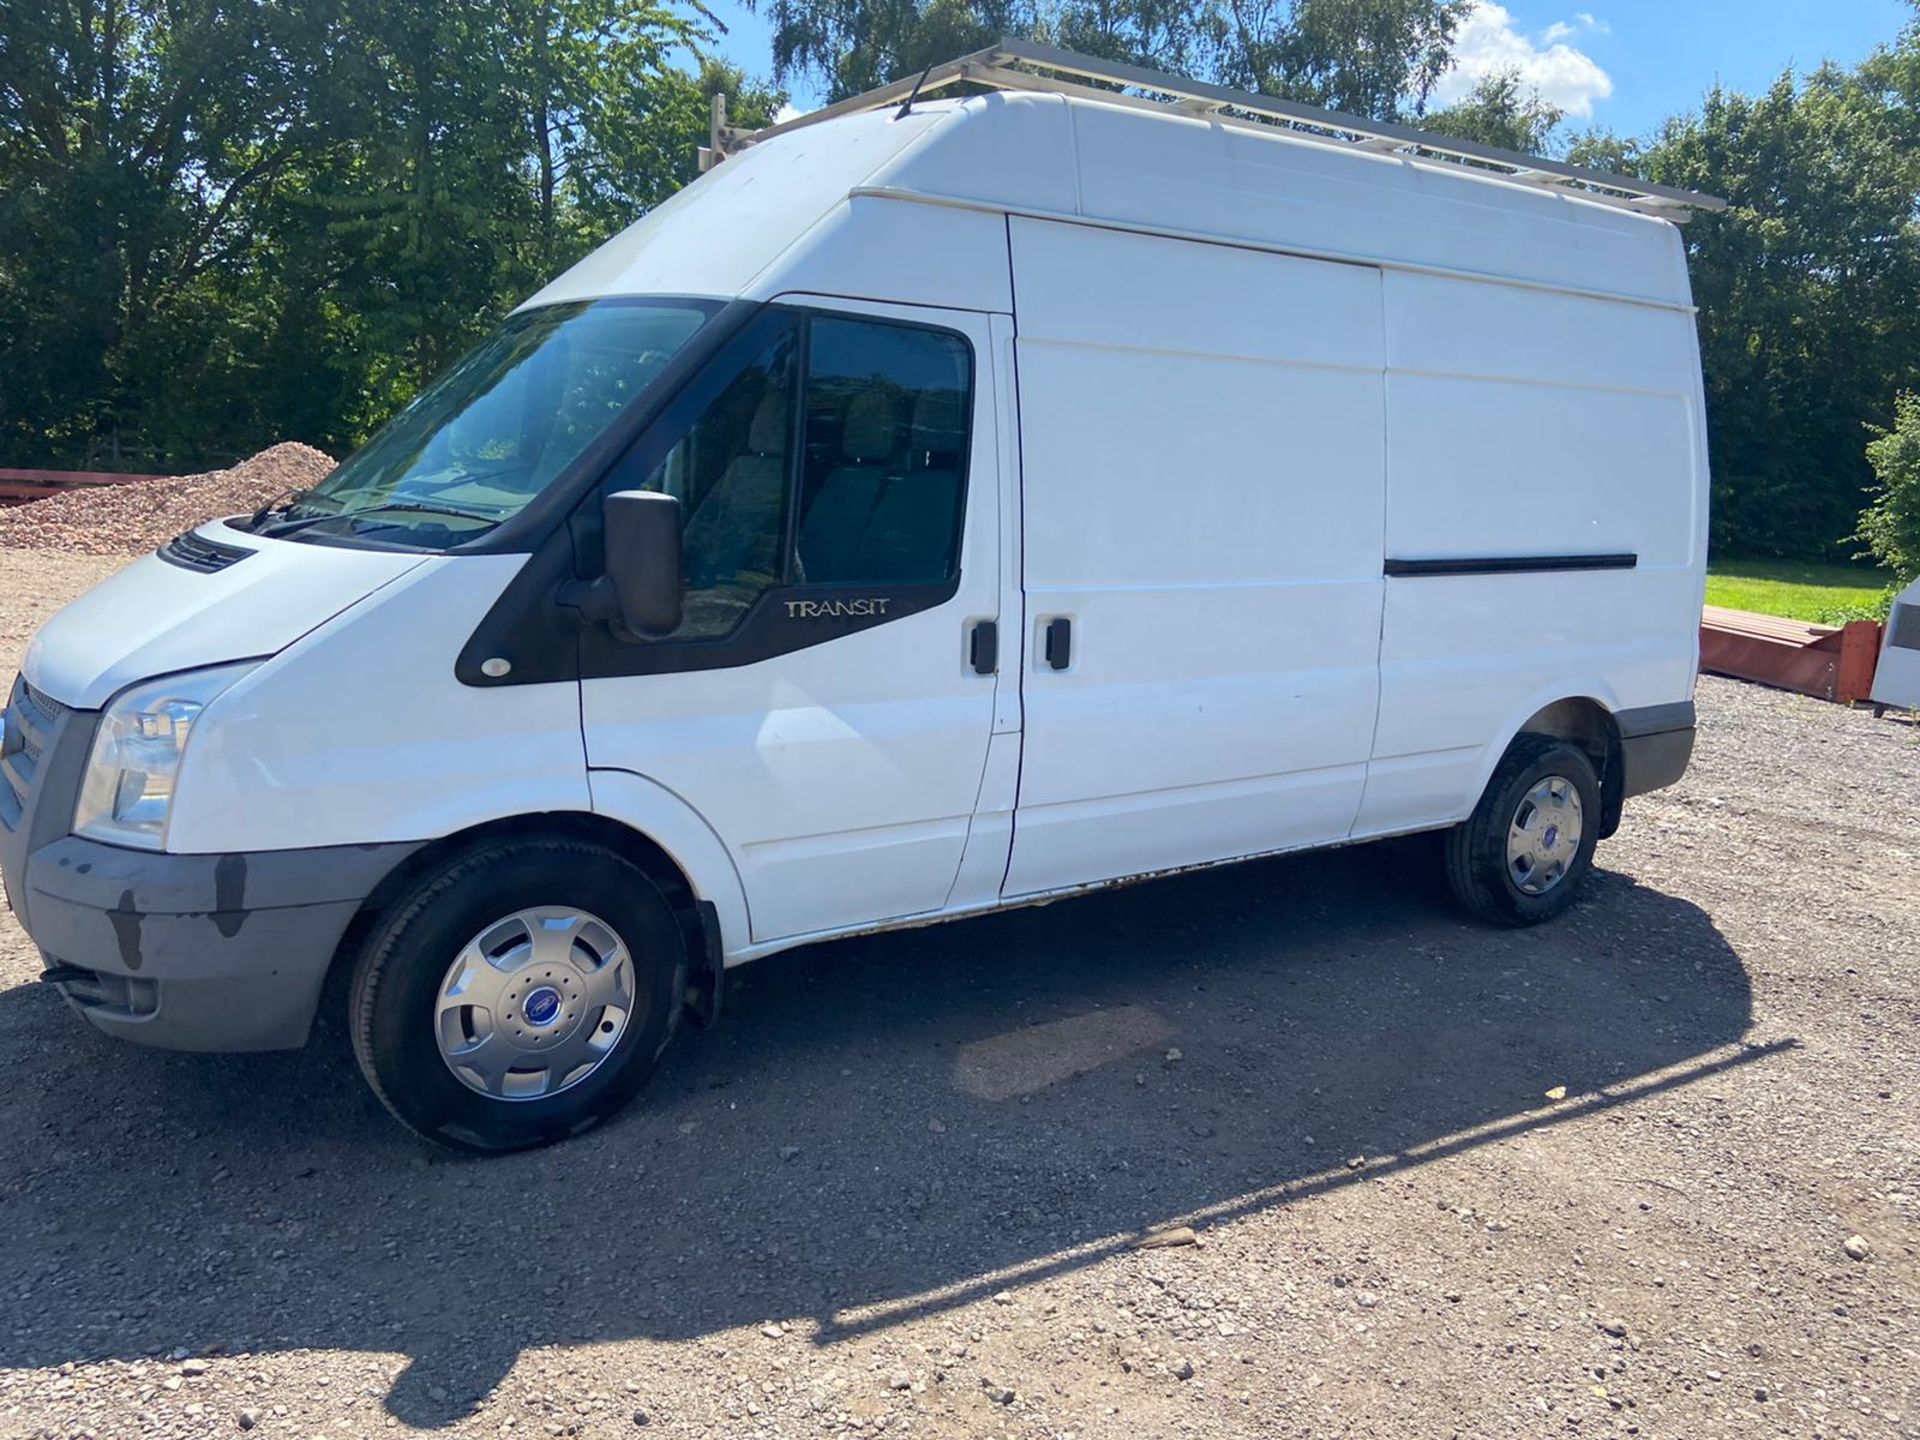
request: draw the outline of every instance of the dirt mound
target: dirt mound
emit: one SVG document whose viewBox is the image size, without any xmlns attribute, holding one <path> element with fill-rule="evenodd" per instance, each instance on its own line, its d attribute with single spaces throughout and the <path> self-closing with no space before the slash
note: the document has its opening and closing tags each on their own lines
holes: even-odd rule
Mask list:
<svg viewBox="0 0 1920 1440">
<path fill-rule="evenodd" d="M 138 554 L 156 548 L 175 535 L 213 519 L 252 510 L 292 488 L 313 485 L 334 469 L 336 462 L 322 452 L 296 441 L 273 446 L 226 470 L 75 491 L 0 511 L 0 548 L 44 549 L 95 555 Z"/>
</svg>

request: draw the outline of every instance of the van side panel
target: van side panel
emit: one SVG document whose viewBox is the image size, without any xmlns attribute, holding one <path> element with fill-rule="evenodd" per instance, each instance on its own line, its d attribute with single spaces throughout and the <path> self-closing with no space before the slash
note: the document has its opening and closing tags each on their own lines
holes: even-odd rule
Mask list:
<svg viewBox="0 0 1920 1440">
<path fill-rule="evenodd" d="M 673 294 L 731 297 L 745 294 L 762 272 L 878 169 L 949 120 L 950 110 L 921 110 L 896 120 L 891 112 L 858 116 L 792 132 L 751 147 L 699 177 L 542 288 L 520 308 L 614 295 Z"/>
<path fill-rule="evenodd" d="M 1163 113 L 1150 114 L 1076 98 L 1068 102 L 1080 175 L 1079 214 L 1089 219 L 1142 224 L 1349 258 L 1457 270 L 1685 305 L 1687 279 L 1670 264 L 1668 222 L 1583 201 L 1570 191 L 1521 186 L 1465 166 L 1425 167 L 1398 155 L 1373 154 L 1290 135 L 1278 126 L 1258 133 Z M 921 188 L 949 193 L 973 193 L 944 187 L 930 174 Z M 924 170 L 948 143 L 944 133 L 931 146 Z M 969 109 L 989 107 L 993 96 L 967 102 Z"/>
<path fill-rule="evenodd" d="M 1384 466 L 1380 273 L 1373 269 L 1018 217 L 1012 219 L 1025 519 L 1025 743 L 1007 896 L 1027 895 L 1134 874 L 1346 837 L 1360 799 L 1376 707 Z M 1071 623 L 1071 658 L 1063 670 L 1047 663 L 1041 636 L 1056 617 Z"/>
<path fill-rule="evenodd" d="M 913 204 L 880 197 L 856 196 L 837 207 L 762 272 L 745 291 L 745 299 L 768 299 L 790 292 L 957 309 L 1011 313 L 1012 299 L 1003 216 L 986 212 Z"/>
<path fill-rule="evenodd" d="M 549 811 L 582 812 L 590 809 L 577 684 L 563 681 L 487 690 L 460 684 L 451 660 L 526 561 L 524 555 L 434 556 L 299 639 L 219 696 L 206 711 L 181 761 L 178 796 L 166 835 L 168 851 L 193 854 L 305 849 L 435 839 L 488 821 Z"/>
<path fill-rule="evenodd" d="M 1449 823 L 1468 813 L 1511 734 L 1539 706 L 1567 696 L 1590 696 L 1614 710 L 1683 701 L 1691 697 L 1704 547 L 1704 479 L 1692 317 L 1672 310 L 1420 275 L 1388 273 L 1385 284 L 1388 359 L 1386 556 L 1394 560 L 1474 561 L 1521 557 L 1567 562 L 1585 557 L 1595 568 L 1389 577 L 1381 642 L 1382 714 L 1358 833 Z"/>
</svg>

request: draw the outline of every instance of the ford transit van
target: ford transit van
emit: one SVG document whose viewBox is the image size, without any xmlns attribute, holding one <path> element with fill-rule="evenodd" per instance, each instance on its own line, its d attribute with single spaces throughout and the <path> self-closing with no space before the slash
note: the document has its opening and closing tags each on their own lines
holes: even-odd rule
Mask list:
<svg viewBox="0 0 1920 1440">
<path fill-rule="evenodd" d="M 1485 922 L 1527 925 L 1568 906 L 1631 796 L 1675 781 L 1687 764 L 1708 521 L 1702 390 L 1679 218 L 1713 200 L 1010 43 L 755 137 L 717 128 L 710 172 L 537 293 L 310 493 L 185 533 L 66 607 L 34 637 L 7 703 L 0 755 L 0 869 L 11 906 L 73 1010 L 106 1033 L 165 1047 L 237 1051 L 302 1045 L 331 974 L 348 975 L 345 1021 L 366 1077 L 401 1121 L 448 1145 L 502 1151 L 576 1133 L 636 1092 L 686 1012 L 713 1017 L 725 968 L 814 940 L 1041 902 L 1153 874 L 1412 832 L 1441 830 L 1451 888 Z"/>
</svg>

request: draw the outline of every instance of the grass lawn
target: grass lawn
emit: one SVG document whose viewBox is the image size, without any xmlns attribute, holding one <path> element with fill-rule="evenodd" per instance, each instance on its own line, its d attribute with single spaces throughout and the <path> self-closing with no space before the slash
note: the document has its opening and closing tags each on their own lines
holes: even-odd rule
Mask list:
<svg viewBox="0 0 1920 1440">
<path fill-rule="evenodd" d="M 1836 623 L 1847 619 L 1880 617 L 1883 594 L 1892 576 L 1873 567 L 1771 560 L 1711 560 L 1706 589 L 1706 603 L 1816 623 Z"/>
</svg>

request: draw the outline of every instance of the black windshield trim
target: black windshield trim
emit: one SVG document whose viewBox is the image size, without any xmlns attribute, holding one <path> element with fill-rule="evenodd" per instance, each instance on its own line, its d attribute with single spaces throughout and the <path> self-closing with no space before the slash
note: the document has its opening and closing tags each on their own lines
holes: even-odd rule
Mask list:
<svg viewBox="0 0 1920 1440">
<path fill-rule="evenodd" d="M 763 306 L 757 302 L 688 295 L 651 294 L 642 296 L 578 297 L 513 312 L 522 316 L 532 310 L 589 304 L 683 307 L 701 310 L 708 318 L 618 419 L 583 449 L 555 479 L 516 514 L 475 539 L 441 549 L 362 536 L 301 532 L 284 537 L 291 542 L 342 548 L 452 556 L 533 553 L 591 491 L 612 462 L 719 347 Z"/>
</svg>

